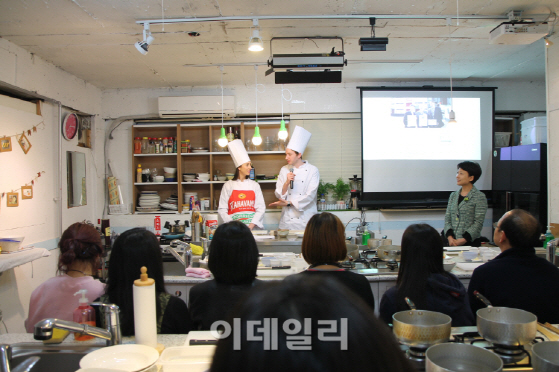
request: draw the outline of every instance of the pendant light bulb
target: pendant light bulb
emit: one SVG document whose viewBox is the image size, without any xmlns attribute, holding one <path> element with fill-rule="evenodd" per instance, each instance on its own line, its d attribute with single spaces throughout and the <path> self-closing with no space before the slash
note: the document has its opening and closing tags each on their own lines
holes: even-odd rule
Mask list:
<svg viewBox="0 0 559 372">
<path fill-rule="evenodd" d="M 282 119 L 280 123 L 280 129 L 278 134 L 278 138 L 281 140 L 286 140 L 288 136 L 288 132 L 286 129 L 285 125 L 285 121 Z"/>
<path fill-rule="evenodd" d="M 258 146 L 262 143 L 262 139 L 259 131 L 259 127 L 257 126 L 256 125 L 254 135 L 252 139 L 252 143 L 256 146 Z"/>
<path fill-rule="evenodd" d="M 455 118 L 455 114 L 454 110 L 450 109 L 452 110 L 449 113 L 449 122 L 447 123 L 457 123 L 456 119 Z"/>
<path fill-rule="evenodd" d="M 218 145 L 222 147 L 223 147 L 227 146 L 228 142 L 225 131 L 225 128 L 222 127 L 220 136 L 218 140 Z"/>
</svg>

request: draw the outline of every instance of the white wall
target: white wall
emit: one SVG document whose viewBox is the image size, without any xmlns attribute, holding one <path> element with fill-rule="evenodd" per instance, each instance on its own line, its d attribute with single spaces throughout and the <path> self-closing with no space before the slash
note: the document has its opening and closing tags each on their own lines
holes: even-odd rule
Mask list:
<svg viewBox="0 0 559 372">
<path fill-rule="evenodd" d="M 6 104 L 0 106 L 0 136 L 9 135 L 26 131 L 42 120 L 46 127 L 29 136 L 32 147 L 26 156 L 16 141 L 12 139 L 13 152 L 0 153 L 0 169 L 3 175 L 0 179 L 0 192 L 16 189 L 32 179 L 39 172 L 45 172 L 35 183 L 33 200 L 20 200 L 19 208 L 6 208 L 6 198 L 2 198 L 0 209 L 0 235 L 25 235 L 24 243 L 51 249 L 55 248 L 60 235 L 60 229 L 76 221 L 93 220 L 98 214 L 102 200 L 103 154 L 97 147 L 92 150 L 77 147 L 77 137 L 71 141 L 61 140 L 61 125 L 59 121 L 58 102 L 63 106 L 64 117 L 68 107 L 86 113 L 98 115 L 101 111 L 101 90 L 46 62 L 4 39 L 0 39 L 0 82 L 46 98 L 46 102 L 42 106 L 42 118 L 25 113 Z M 0 276 L 0 308 L 3 314 L 3 319 L 10 333 L 25 332 L 23 321 L 27 316 L 30 294 L 38 285 L 56 273 L 58 250 L 54 249 L 49 257 L 8 270 Z M 65 151 L 81 151 L 87 154 L 88 206 L 67 209 Z M 94 121 L 93 146 L 103 144 L 104 126 L 97 117 Z M 59 163 L 59 153 L 63 154 L 61 167 Z M 54 200 L 61 191 L 62 200 Z M 6 331 L 0 326 L 0 333 Z"/>
</svg>

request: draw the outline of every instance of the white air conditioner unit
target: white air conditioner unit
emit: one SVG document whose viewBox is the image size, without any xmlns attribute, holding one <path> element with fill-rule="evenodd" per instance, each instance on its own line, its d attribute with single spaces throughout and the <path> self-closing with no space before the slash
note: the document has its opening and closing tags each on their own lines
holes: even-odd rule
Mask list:
<svg viewBox="0 0 559 372">
<path fill-rule="evenodd" d="M 523 22 L 506 22 L 502 23 L 491 31 L 489 37 L 489 43 L 492 44 L 517 45 L 530 44 L 540 39 L 548 34 L 548 25 L 545 23 Z"/>
<path fill-rule="evenodd" d="M 180 97 L 158 97 L 159 116 L 163 118 L 174 118 L 187 117 L 198 118 L 221 117 L 223 111 L 224 116 L 230 117 L 235 116 L 235 107 L 234 96 L 223 96 L 223 109 L 222 107 L 222 96 L 184 96 Z"/>
</svg>

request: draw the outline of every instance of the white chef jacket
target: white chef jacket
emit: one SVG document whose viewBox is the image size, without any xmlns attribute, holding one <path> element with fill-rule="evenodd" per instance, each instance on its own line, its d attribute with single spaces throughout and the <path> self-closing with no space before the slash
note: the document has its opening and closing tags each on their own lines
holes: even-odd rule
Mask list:
<svg viewBox="0 0 559 372">
<path fill-rule="evenodd" d="M 219 202 L 218 213 L 224 223 L 234 220 L 238 220 L 248 225 L 252 223 L 263 229 L 263 222 L 266 206 L 260 186 L 257 182 L 246 178 L 244 181 L 238 180 L 230 180 L 225 183 L 222 189 Z"/>
<path fill-rule="evenodd" d="M 287 179 L 287 175 L 290 171 L 292 165 L 287 165 L 281 168 L 276 185 L 275 195 L 279 199 L 285 199 L 291 203 L 291 207 L 283 207 L 279 225 L 279 229 L 304 230 L 308 222 L 313 215 L 317 213 L 317 193 L 320 177 L 318 168 L 305 161 L 299 168 L 293 167 L 293 172 L 295 176 L 293 183 L 293 190 L 288 186 L 286 194 L 282 194 L 282 188 Z"/>
</svg>

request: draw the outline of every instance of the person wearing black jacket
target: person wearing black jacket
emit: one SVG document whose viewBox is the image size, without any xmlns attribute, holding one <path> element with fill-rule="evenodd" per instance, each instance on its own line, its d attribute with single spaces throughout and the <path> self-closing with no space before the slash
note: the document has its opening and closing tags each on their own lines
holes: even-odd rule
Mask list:
<svg viewBox="0 0 559 372">
<path fill-rule="evenodd" d="M 409 297 L 414 302 L 418 309 L 444 313 L 452 318 L 452 326 L 471 326 L 476 323 L 470 309 L 466 289 L 456 276 L 445 271 L 443 265 L 443 247 L 442 238 L 434 228 L 427 224 L 413 224 L 408 227 L 403 234 L 401 247 L 402 251 L 401 262 L 396 286 L 392 287 L 383 295 L 380 305 L 380 318 L 387 324 L 392 323 L 392 316 L 395 312 L 410 310 L 405 301 L 405 297 Z"/>
<path fill-rule="evenodd" d="M 540 226 L 536 219 L 525 210 L 515 209 L 504 214 L 495 227 L 494 238 L 495 244 L 499 246 L 501 253 L 494 259 L 475 269 L 472 275 L 468 290 L 471 308 L 474 313 L 485 305 L 475 297 L 474 291 L 478 291 L 483 295 L 495 306 L 521 309 L 532 313 L 537 316 L 539 322 L 559 323 L 559 269 L 551 263 L 544 259 L 536 256 L 534 246 L 539 244 Z"/>
</svg>

